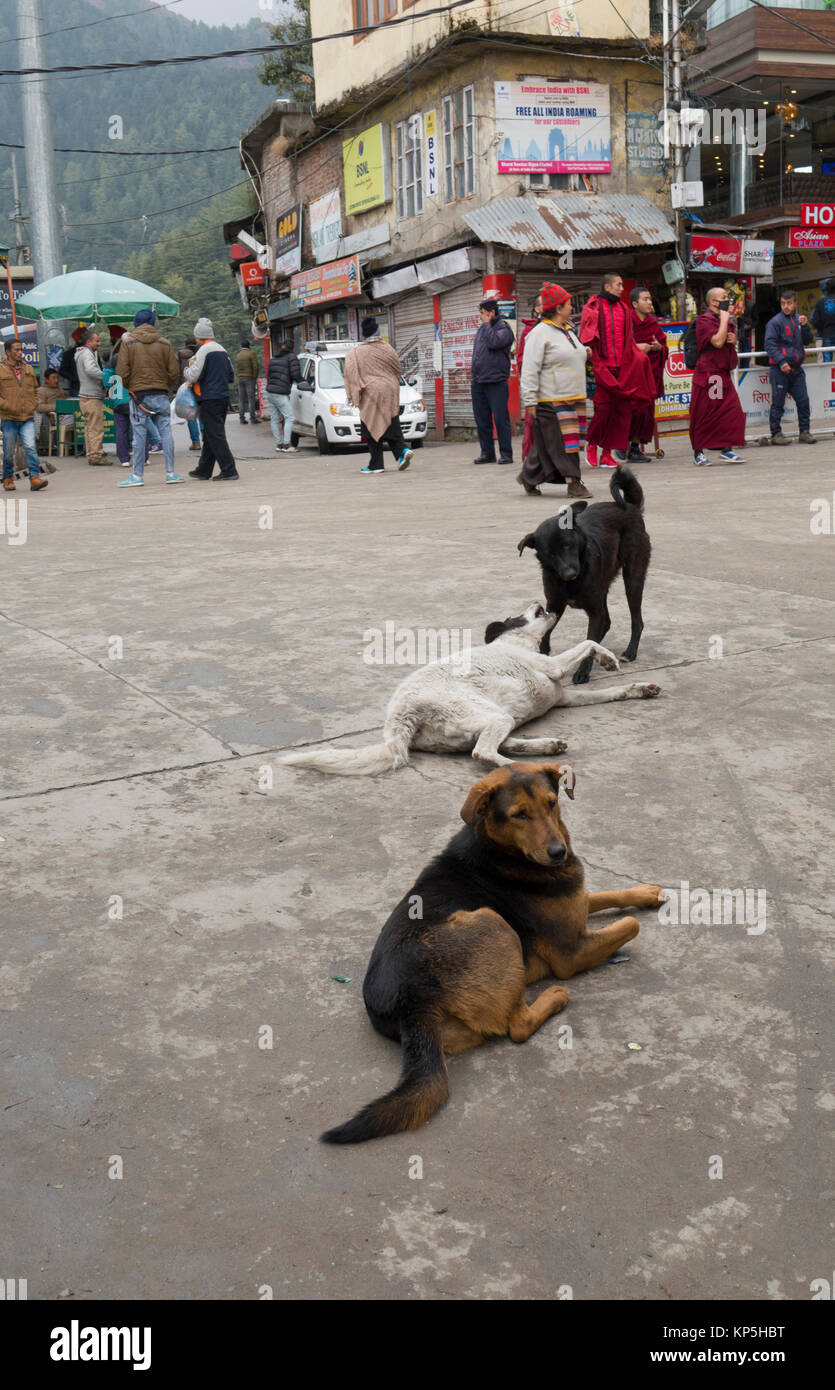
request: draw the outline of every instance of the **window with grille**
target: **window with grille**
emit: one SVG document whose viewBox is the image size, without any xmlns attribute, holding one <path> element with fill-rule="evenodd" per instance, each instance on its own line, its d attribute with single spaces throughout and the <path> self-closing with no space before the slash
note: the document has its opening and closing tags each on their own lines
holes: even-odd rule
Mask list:
<svg viewBox="0 0 835 1390">
<path fill-rule="evenodd" d="M 396 125 L 395 152 L 395 165 L 397 196 L 397 215 L 401 220 L 423 214 L 423 154 L 422 119 L 419 113 Z"/>
<path fill-rule="evenodd" d="M 443 99 L 445 193 L 446 201 L 451 202 L 472 196 L 474 192 L 474 158 L 475 138 L 474 89 L 471 85 L 460 89 Z"/>
</svg>

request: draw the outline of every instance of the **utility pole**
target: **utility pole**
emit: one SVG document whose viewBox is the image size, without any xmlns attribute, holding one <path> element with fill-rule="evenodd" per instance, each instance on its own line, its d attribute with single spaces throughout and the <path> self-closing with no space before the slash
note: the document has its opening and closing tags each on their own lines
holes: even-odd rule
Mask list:
<svg viewBox="0 0 835 1390">
<path fill-rule="evenodd" d="M 16 255 L 16 263 L 22 266 L 25 262 L 25 247 L 23 233 L 24 218 L 22 214 L 17 173 L 16 156 L 13 152 L 11 156 L 13 185 L 14 211 L 11 219 L 15 225 Z"/>
<path fill-rule="evenodd" d="M 62 266 L 61 242 L 56 195 L 53 142 L 46 77 L 21 77 L 21 88 L 28 196 L 30 208 L 30 244 L 36 284 L 61 274 Z M 17 0 L 19 59 L 21 68 L 42 68 L 46 66 L 44 58 L 42 0 Z M 38 321 L 38 343 L 42 370 L 46 363 L 46 329 L 43 321 Z"/>
<path fill-rule="evenodd" d="M 677 114 L 675 123 L 676 137 L 673 146 L 673 180 L 680 184 L 684 178 L 684 124 L 681 120 L 682 85 L 682 63 L 680 9 L 679 0 L 670 0 L 671 53 L 670 96 L 673 109 Z M 676 247 L 680 261 L 685 265 L 684 244 L 684 221 L 681 208 L 674 209 Z M 685 311 L 686 280 L 682 280 L 675 288 L 677 318 L 682 321 Z"/>
</svg>

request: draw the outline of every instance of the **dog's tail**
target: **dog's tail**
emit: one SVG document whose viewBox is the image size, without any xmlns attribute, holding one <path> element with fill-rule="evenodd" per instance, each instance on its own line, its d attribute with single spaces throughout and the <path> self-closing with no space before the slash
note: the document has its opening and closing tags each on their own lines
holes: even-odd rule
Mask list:
<svg viewBox="0 0 835 1390">
<path fill-rule="evenodd" d="M 637 479 L 630 469 L 619 465 L 612 475 L 610 482 L 610 492 L 615 503 L 622 509 L 626 509 L 627 504 L 636 505 L 642 512 L 644 504 L 644 493 Z"/>
<path fill-rule="evenodd" d="M 439 1023 L 424 1019 L 402 1030 L 401 1040 L 404 1052 L 403 1072 L 398 1086 L 386 1095 L 364 1107 L 353 1119 L 322 1134 L 322 1142 L 337 1144 L 352 1144 L 422 1127 L 447 1099 L 450 1092 Z"/>
<path fill-rule="evenodd" d="M 404 714 L 387 719 L 383 729 L 383 742 L 356 749 L 335 749 L 327 748 L 283 755 L 278 760 L 282 765 L 308 767 L 323 772 L 349 776 L 374 776 L 406 765 L 409 760 L 409 750 L 411 739 L 420 721 Z"/>
</svg>

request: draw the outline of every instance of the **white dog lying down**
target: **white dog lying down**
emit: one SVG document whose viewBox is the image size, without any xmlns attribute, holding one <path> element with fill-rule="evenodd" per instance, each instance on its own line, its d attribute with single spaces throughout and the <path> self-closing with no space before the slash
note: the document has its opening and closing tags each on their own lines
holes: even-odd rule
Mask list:
<svg viewBox="0 0 835 1390">
<path fill-rule="evenodd" d="M 376 775 L 408 764 L 410 748 L 431 752 L 472 752 L 473 758 L 499 766 L 520 758 L 557 755 L 566 749 L 565 741 L 548 738 L 510 738 L 511 731 L 555 707 L 574 707 L 633 698 L 652 698 L 661 692 L 655 684 L 636 683 L 599 690 L 561 689 L 561 684 L 590 654 L 607 670 L 619 670 L 619 661 L 609 650 L 588 639 L 558 656 L 540 654 L 539 644 L 557 618 L 535 602 L 521 616 L 488 625 L 485 645 L 415 670 L 402 680 L 390 698 L 383 729 L 383 742 L 358 749 L 325 749 L 280 756 L 279 763 L 344 775 Z"/>
</svg>

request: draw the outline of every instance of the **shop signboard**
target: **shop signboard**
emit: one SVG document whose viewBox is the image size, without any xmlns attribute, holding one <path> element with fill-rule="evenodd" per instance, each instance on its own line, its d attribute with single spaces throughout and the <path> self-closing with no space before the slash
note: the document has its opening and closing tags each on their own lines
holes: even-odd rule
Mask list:
<svg viewBox="0 0 835 1390">
<path fill-rule="evenodd" d="M 302 214 L 301 204 L 297 203 L 279 214 L 276 220 L 275 251 L 275 272 L 282 275 L 289 275 L 299 270 L 301 262 Z"/>
<path fill-rule="evenodd" d="M 685 332 L 688 326 L 687 322 L 661 323 L 667 341 L 668 356 L 663 375 L 663 394 L 655 402 L 655 421 L 685 419 L 689 417 L 690 398 L 692 385 L 692 370 L 687 367 L 684 359 L 683 342 Z"/>
<path fill-rule="evenodd" d="M 808 227 L 793 227 L 789 229 L 789 247 L 800 249 L 812 249 L 835 248 L 835 226 L 818 228 Z"/>
<path fill-rule="evenodd" d="M 299 309 L 304 309 L 357 295 L 360 291 L 360 268 L 358 255 L 332 261 L 292 276 L 290 284 L 290 304 Z"/>
<path fill-rule="evenodd" d="M 388 123 L 380 123 L 361 132 L 343 143 L 343 171 L 345 191 L 345 215 L 353 215 L 389 202 L 392 198 L 391 177 L 390 132 Z"/>
<path fill-rule="evenodd" d="M 424 189 L 426 196 L 434 197 L 439 193 L 439 146 L 437 126 L 437 113 L 435 109 L 424 113 Z"/>
<path fill-rule="evenodd" d="M 739 239 L 724 236 L 699 233 L 692 233 L 688 266 L 689 271 L 737 273 L 741 270 L 741 256 L 742 244 Z"/>
<path fill-rule="evenodd" d="M 246 286 L 260 285 L 265 283 L 265 274 L 263 269 L 255 262 L 245 262 L 240 265 L 242 283 Z"/>
<path fill-rule="evenodd" d="M 311 243 L 314 256 L 317 260 L 327 260 L 329 251 L 331 256 L 342 236 L 341 194 L 338 188 L 309 204 L 308 213 L 310 221 Z"/>
<path fill-rule="evenodd" d="M 805 203 L 801 205 L 801 223 L 802 227 L 835 228 L 835 203 Z"/>
<path fill-rule="evenodd" d="M 773 273 L 774 241 L 744 238 L 742 242 L 740 258 L 740 271 L 743 275 L 763 277 L 770 277 Z"/>
<path fill-rule="evenodd" d="M 746 416 L 746 432 L 755 433 L 759 430 L 770 435 L 769 416 L 771 401 L 770 371 L 767 364 L 756 364 L 752 367 L 739 371 L 737 385 L 740 401 Z M 835 427 L 835 363 L 816 363 L 811 359 L 806 359 L 805 370 L 812 419 Z M 787 395 L 782 427 L 797 425 L 797 413 L 794 401 Z"/>
<path fill-rule="evenodd" d="M 532 78 L 519 82 L 495 82 L 495 114 L 499 173 L 611 173 L 610 95 L 608 86 L 596 83 L 558 82 L 540 78 Z"/>
</svg>

